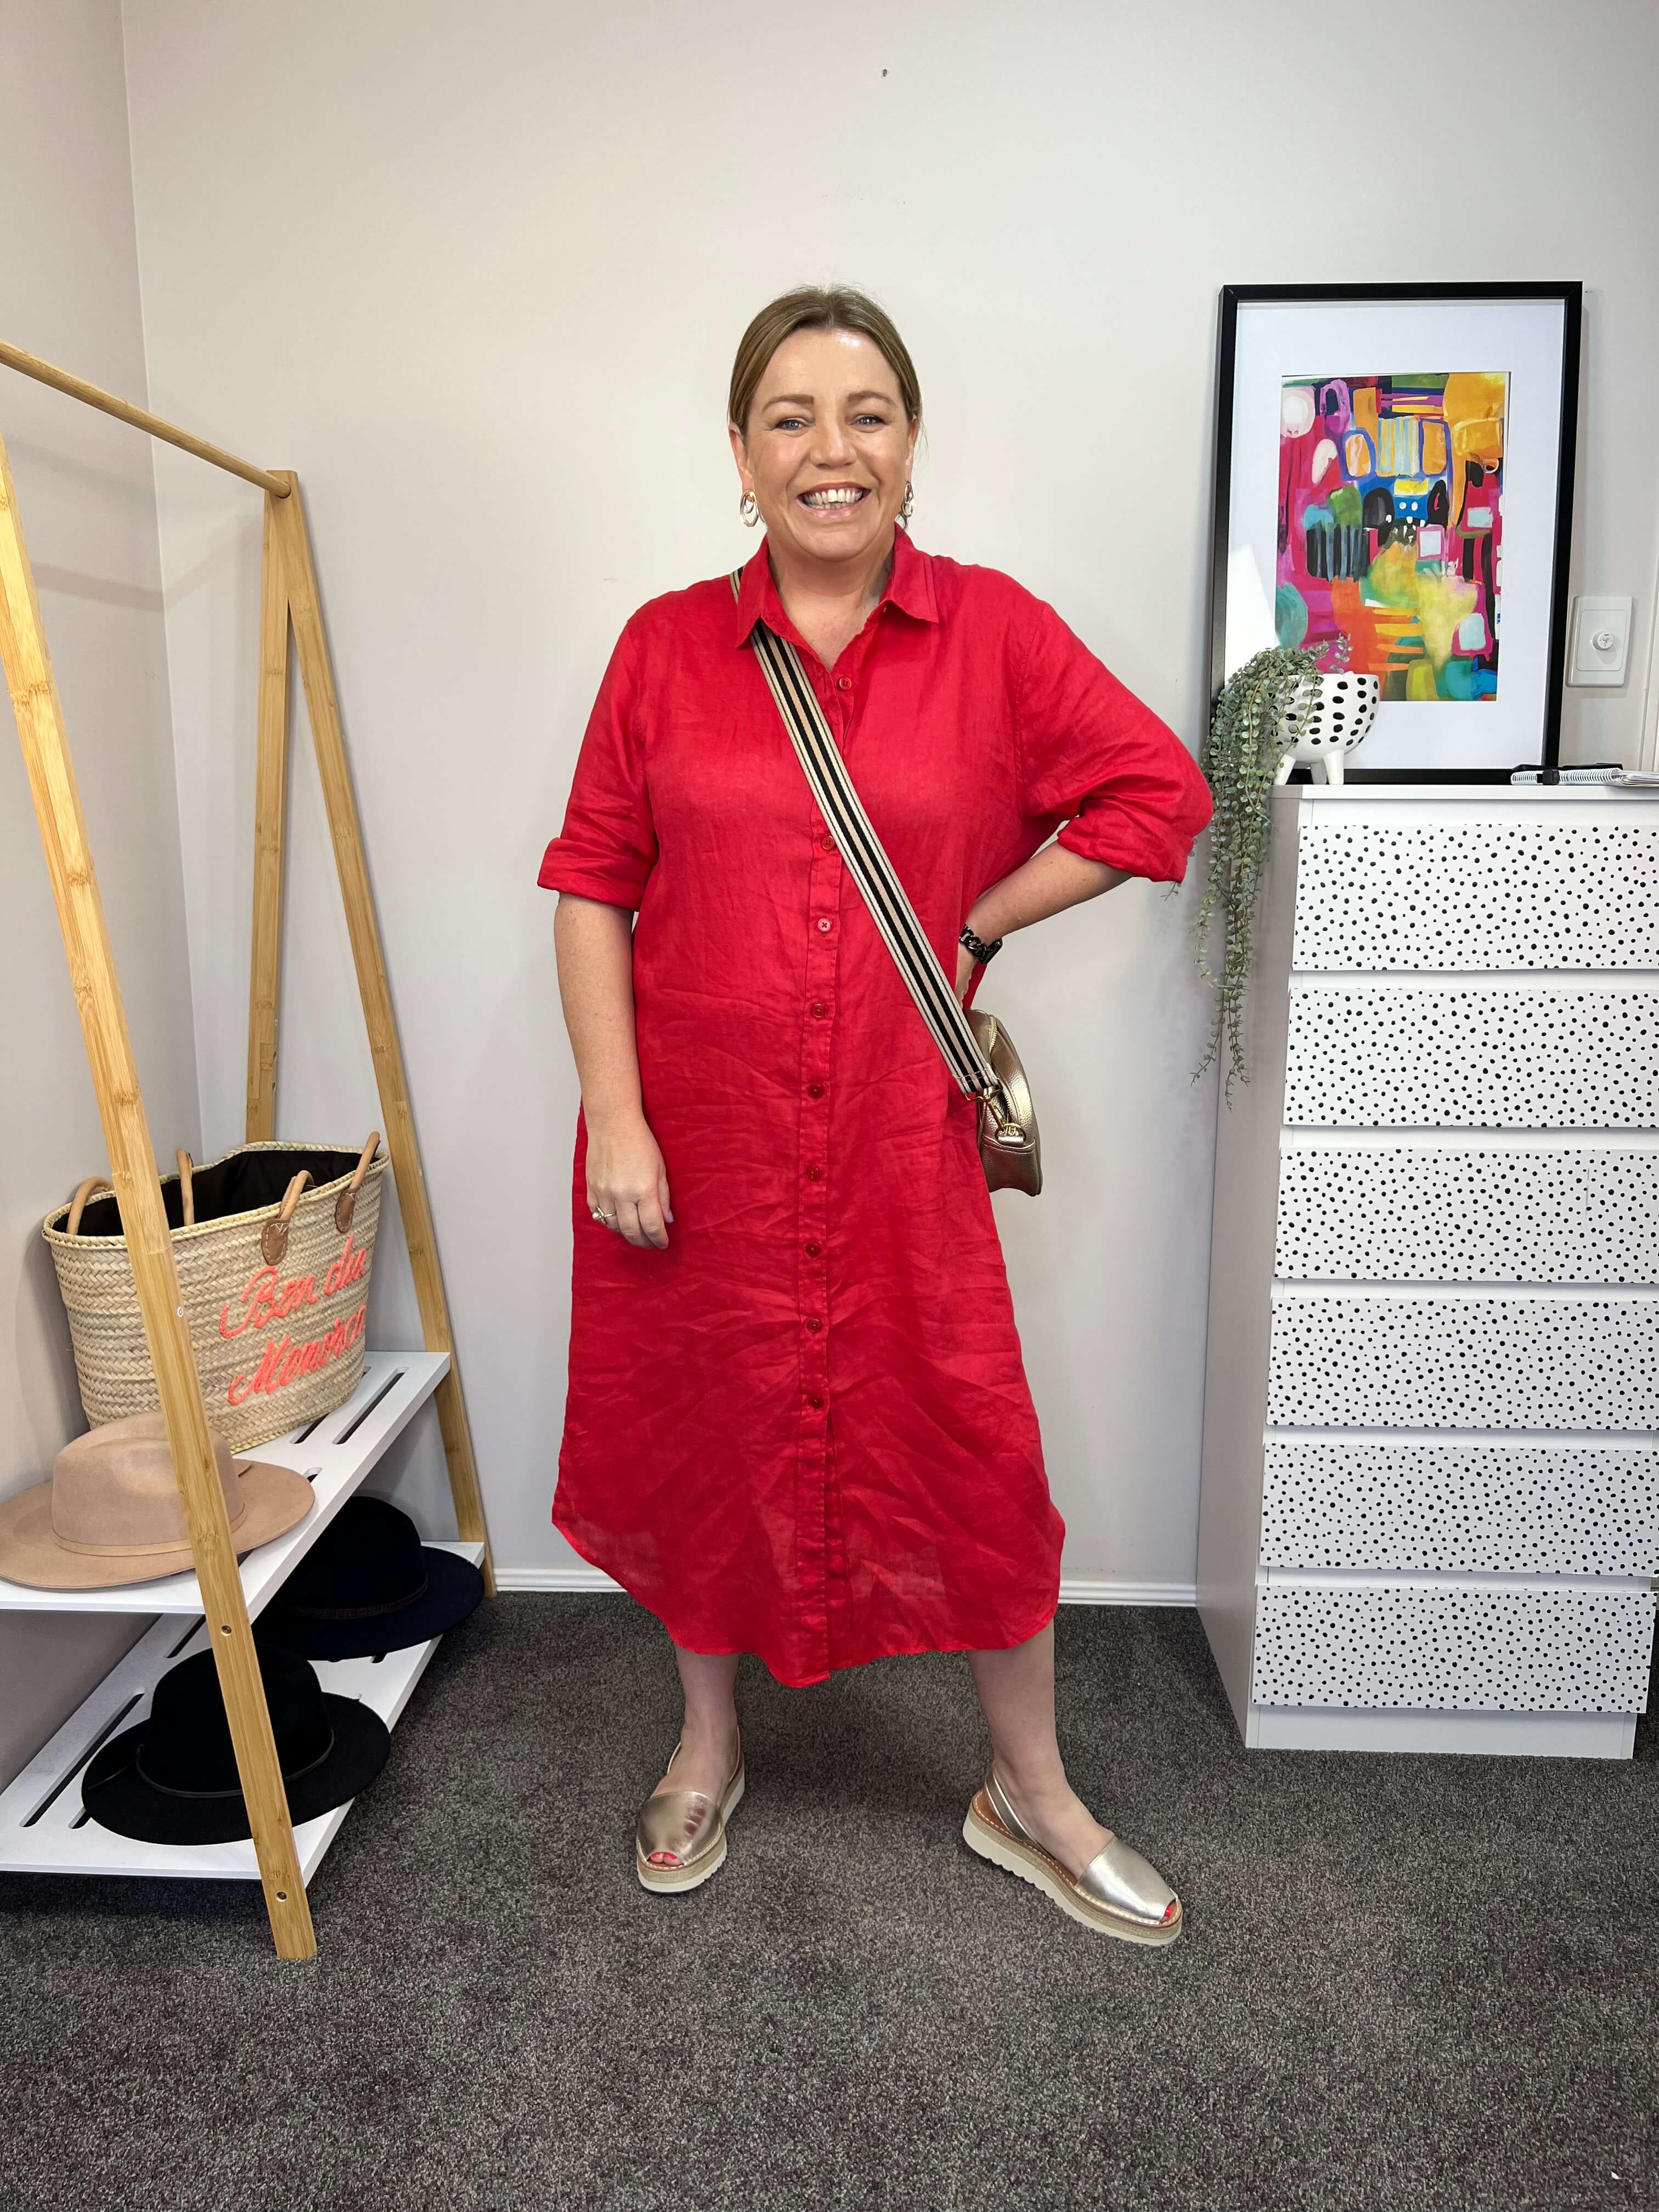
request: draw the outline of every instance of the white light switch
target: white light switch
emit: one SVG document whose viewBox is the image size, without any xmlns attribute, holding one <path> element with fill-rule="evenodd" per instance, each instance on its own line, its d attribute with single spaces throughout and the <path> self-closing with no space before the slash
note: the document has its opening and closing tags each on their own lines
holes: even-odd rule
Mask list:
<svg viewBox="0 0 1659 2212">
<path fill-rule="evenodd" d="M 1581 597 L 1577 600 L 1571 649 L 1569 655 L 1567 679 L 1571 684 L 1617 686 L 1626 680 L 1630 637 L 1633 617 L 1633 602 L 1631 597 Z"/>
</svg>

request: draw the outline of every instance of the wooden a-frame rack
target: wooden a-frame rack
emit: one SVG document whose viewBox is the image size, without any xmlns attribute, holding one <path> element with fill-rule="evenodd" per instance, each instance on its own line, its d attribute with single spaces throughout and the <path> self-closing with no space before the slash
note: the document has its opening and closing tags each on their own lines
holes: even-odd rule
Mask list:
<svg viewBox="0 0 1659 2212">
<path fill-rule="evenodd" d="M 0 646 L 63 935 L 123 1224 L 174 1462 L 275 1945 L 284 1959 L 313 1956 L 315 1938 L 174 1265 L 154 1152 L 3 440 L 0 438 Z M 436 1400 L 460 1537 L 482 1544 L 486 1589 L 495 1589 L 477 1477 L 426 1187 L 368 873 L 304 513 L 293 472 L 262 470 L 3 341 L 0 362 L 258 485 L 264 495 L 254 872 L 246 1128 L 249 1142 L 274 1136 L 282 915 L 290 629 L 295 640 L 427 1350 L 451 1355 Z"/>
</svg>

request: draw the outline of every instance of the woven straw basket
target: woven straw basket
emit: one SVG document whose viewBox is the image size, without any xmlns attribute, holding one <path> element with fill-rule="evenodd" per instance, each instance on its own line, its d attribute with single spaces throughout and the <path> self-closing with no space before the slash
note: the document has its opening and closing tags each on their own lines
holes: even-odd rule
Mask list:
<svg viewBox="0 0 1659 2212">
<path fill-rule="evenodd" d="M 326 1146 L 272 1142 L 246 1145 L 198 1170 L 180 1151 L 178 1172 L 161 1182 L 173 1255 L 210 1425 L 239 1452 L 327 1414 L 349 1396 L 361 1377 L 365 1353 L 364 1319 L 386 1163 L 374 1132 L 359 1153 Z M 160 1401 L 117 1202 L 104 1178 L 92 1178 L 43 1224 L 67 1310 L 82 1405 L 93 1425 L 154 1407 Z"/>
</svg>

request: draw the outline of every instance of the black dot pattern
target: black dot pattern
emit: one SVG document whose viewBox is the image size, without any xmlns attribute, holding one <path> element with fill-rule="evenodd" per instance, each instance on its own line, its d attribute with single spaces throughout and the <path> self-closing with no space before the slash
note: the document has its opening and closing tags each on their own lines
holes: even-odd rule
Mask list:
<svg viewBox="0 0 1659 2212">
<path fill-rule="evenodd" d="M 1424 1442 L 1275 1435 L 1267 1440 L 1261 1564 L 1297 1570 L 1377 1570 L 1634 1576 L 1659 1574 L 1659 1443 L 1519 1443 L 1446 1438 Z"/>
<path fill-rule="evenodd" d="M 1380 678 L 1351 673 L 1320 677 L 1318 694 L 1304 712 L 1293 706 L 1281 718 L 1285 733 L 1295 736 L 1300 758 L 1327 752 L 1351 750 L 1361 742 L 1376 719 L 1380 700 Z"/>
<path fill-rule="evenodd" d="M 1291 1126 L 1639 1129 L 1659 1128 L 1659 987 L 1472 983 L 1455 986 L 1294 984 L 1291 991 L 1285 1119 Z"/>
<path fill-rule="evenodd" d="M 1342 970 L 1659 968 L 1659 821 L 1548 823 L 1486 817 L 1473 822 L 1395 825 L 1322 814 L 1304 826 L 1299 842 L 1293 965 L 1299 969 Z"/>
<path fill-rule="evenodd" d="M 1403 1427 L 1473 1430 L 1659 1430 L 1659 1298 L 1652 1296 L 1425 1296 L 1381 1294 L 1274 1297 L 1270 1353 L 1267 1421 L 1275 1427 Z"/>
<path fill-rule="evenodd" d="M 1252 1698 L 1267 1707 L 1631 1713 L 1645 1706 L 1659 1567 L 1659 984 L 1639 970 L 1659 971 L 1659 810 L 1604 801 L 1569 810 L 1546 799 L 1480 808 L 1423 804 L 1301 807 L 1284 1120 L 1288 1128 L 1359 1133 L 1307 1138 L 1281 1152 Z"/>
<path fill-rule="evenodd" d="M 1389 1589 L 1375 1585 L 1345 1589 L 1270 1588 L 1259 1594 L 1253 1699 L 1264 1705 L 1497 1710 L 1632 1713 L 1644 1709 L 1655 1614 L 1654 1595 L 1640 1590 L 1455 1589 Z"/>
<path fill-rule="evenodd" d="M 1275 1270 L 1282 1279 L 1345 1279 L 1364 1281 L 1502 1282 L 1635 1285 L 1659 1284 L 1659 1151 L 1601 1147 L 1488 1149 L 1369 1146 L 1286 1152 L 1281 1162 Z"/>
</svg>

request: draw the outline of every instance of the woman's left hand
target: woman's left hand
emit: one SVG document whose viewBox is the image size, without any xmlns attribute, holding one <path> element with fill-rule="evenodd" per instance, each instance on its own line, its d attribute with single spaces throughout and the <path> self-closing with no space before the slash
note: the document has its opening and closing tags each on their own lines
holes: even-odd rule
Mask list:
<svg viewBox="0 0 1659 2212">
<path fill-rule="evenodd" d="M 970 981 L 975 963 L 974 956 L 965 945 L 959 945 L 957 951 L 957 963 L 956 991 L 958 1000 L 962 1000 Z"/>
</svg>

